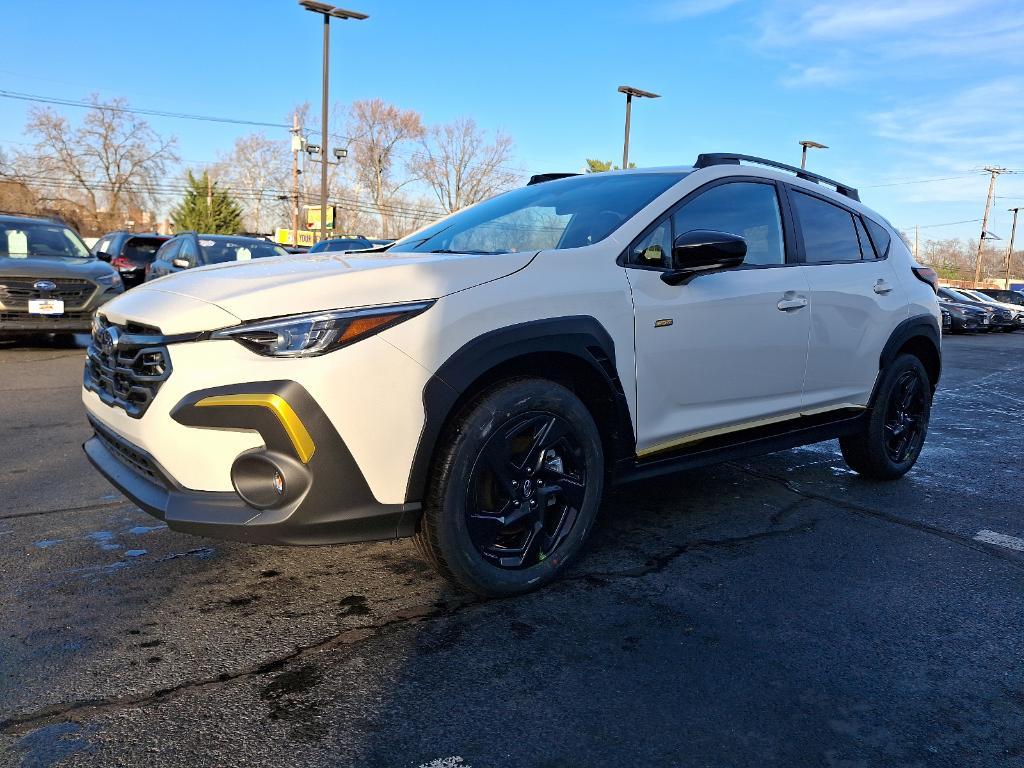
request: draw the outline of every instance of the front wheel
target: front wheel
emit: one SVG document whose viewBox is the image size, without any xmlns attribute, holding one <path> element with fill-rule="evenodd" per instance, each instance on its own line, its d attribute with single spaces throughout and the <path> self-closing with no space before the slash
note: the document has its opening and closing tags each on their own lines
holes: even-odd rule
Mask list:
<svg viewBox="0 0 1024 768">
<path fill-rule="evenodd" d="M 860 433 L 840 438 L 842 454 L 849 467 L 860 474 L 873 479 L 892 480 L 901 477 L 913 467 L 917 460 L 924 443 L 929 422 L 933 391 L 927 372 L 919 358 L 906 354 L 898 356 L 884 371 L 874 402 L 866 416 L 865 424 Z"/>
<path fill-rule="evenodd" d="M 584 404 L 563 386 L 541 379 L 520 379 L 498 385 L 477 397 L 462 410 L 439 444 L 443 446 L 433 468 L 420 530 L 416 536 L 418 548 L 440 573 L 458 586 L 488 597 L 510 596 L 533 590 L 557 578 L 581 548 L 592 527 L 602 494 L 604 469 L 602 445 L 596 424 Z"/>
</svg>

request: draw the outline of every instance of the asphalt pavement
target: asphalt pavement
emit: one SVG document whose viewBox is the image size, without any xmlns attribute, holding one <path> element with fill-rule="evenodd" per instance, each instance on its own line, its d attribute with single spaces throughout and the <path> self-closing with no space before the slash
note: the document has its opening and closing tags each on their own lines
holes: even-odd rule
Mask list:
<svg viewBox="0 0 1024 768">
<path fill-rule="evenodd" d="M 79 447 L 89 432 L 78 397 L 84 352 L 73 344 L 0 345 L 0 766 L 398 766 L 442 768 L 625 766 L 1024 766 L 1024 488 L 1021 444 L 1024 409 L 1024 334 L 946 338 L 944 369 L 927 444 L 915 470 L 889 485 L 864 481 L 844 467 L 836 441 L 620 488 L 608 495 L 591 543 L 566 580 L 526 597 L 486 602 L 450 590 L 416 555 L 410 542 L 299 549 L 225 543 L 173 533 L 117 495 L 89 466 Z"/>
</svg>

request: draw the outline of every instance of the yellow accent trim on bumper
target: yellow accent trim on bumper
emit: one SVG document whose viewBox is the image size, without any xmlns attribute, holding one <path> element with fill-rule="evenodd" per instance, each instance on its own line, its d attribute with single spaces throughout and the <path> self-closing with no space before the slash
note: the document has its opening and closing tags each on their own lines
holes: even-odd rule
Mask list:
<svg viewBox="0 0 1024 768">
<path fill-rule="evenodd" d="M 272 411 L 281 424 L 292 443 L 301 462 L 307 464 L 315 452 L 315 445 L 305 426 L 290 405 L 281 396 L 274 394 L 247 394 L 243 393 L 208 397 L 196 403 L 196 407 L 243 406 L 263 407 Z"/>
</svg>

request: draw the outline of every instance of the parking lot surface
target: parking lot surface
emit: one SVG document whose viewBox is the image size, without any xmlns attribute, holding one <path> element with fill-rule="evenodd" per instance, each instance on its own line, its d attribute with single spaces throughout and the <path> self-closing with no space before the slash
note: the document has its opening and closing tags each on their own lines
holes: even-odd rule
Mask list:
<svg viewBox="0 0 1024 768">
<path fill-rule="evenodd" d="M 945 368 L 923 457 L 907 478 L 887 485 L 864 481 L 846 469 L 834 442 L 619 488 L 607 496 L 593 541 L 566 580 L 527 597 L 485 602 L 451 591 L 416 555 L 410 542 L 299 549 L 230 544 L 175 534 L 119 497 L 88 465 L 79 446 L 89 433 L 78 397 L 84 351 L 71 345 L 0 347 L 0 765 L 473 766 L 1024 766 L 1024 464 L 1020 445 L 1024 403 L 1024 334 L 945 339 Z"/>
</svg>

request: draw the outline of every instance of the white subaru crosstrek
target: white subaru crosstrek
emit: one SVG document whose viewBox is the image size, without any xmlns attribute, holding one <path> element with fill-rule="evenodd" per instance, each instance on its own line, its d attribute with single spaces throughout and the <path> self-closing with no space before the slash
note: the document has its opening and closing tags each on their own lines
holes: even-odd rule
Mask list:
<svg viewBox="0 0 1024 768">
<path fill-rule="evenodd" d="M 802 170 L 746 155 L 701 155 L 694 166 L 581 175 L 552 174 L 441 220 L 378 252 L 301 255 L 194 269 L 145 284 L 105 305 L 97 314 L 85 371 L 83 399 L 96 434 L 84 446 L 89 459 L 120 491 L 175 530 L 250 542 L 320 544 L 414 537 L 424 557 L 456 584 L 487 596 L 520 593 L 554 579 L 578 553 L 592 527 L 605 485 L 839 437 L 847 464 L 870 479 L 897 479 L 913 466 L 923 446 L 940 365 L 940 317 L 933 271 L 919 265 L 887 221 L 860 203 L 855 189 Z"/>
</svg>

